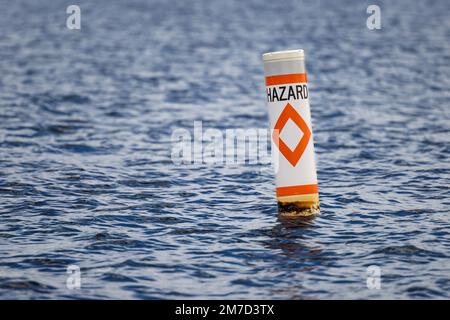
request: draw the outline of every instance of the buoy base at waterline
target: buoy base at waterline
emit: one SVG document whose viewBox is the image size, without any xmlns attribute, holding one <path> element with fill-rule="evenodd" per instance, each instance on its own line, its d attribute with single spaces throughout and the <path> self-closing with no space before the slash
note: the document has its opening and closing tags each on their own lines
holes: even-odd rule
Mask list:
<svg viewBox="0 0 450 320">
<path fill-rule="evenodd" d="M 278 212 L 279 216 L 286 217 L 293 217 L 291 218 L 300 217 L 312 217 L 320 213 L 319 196 L 316 192 L 315 194 L 297 195 L 293 196 L 277 197 L 278 208 Z"/>
</svg>

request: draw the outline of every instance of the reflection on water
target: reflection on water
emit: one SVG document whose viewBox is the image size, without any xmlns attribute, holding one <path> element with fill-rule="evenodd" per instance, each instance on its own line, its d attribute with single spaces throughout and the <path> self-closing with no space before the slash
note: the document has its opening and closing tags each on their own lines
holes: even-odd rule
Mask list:
<svg viewBox="0 0 450 320">
<path fill-rule="evenodd" d="M 313 218 L 309 218 L 308 221 L 300 221 L 300 219 L 291 219 L 279 218 L 279 222 L 272 228 L 269 241 L 265 245 L 269 248 L 275 250 L 280 250 L 281 253 L 292 259 L 297 259 L 308 260 L 309 258 L 313 259 L 322 252 L 321 247 L 310 243 L 312 234 L 308 233 L 308 229 L 314 230 Z M 309 267 L 308 270 L 312 270 Z M 301 269 L 297 271 L 303 270 Z"/>
</svg>

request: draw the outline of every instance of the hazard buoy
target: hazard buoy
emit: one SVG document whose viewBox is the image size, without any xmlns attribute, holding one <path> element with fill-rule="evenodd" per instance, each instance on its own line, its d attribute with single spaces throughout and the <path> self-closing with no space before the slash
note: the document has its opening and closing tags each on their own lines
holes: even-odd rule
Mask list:
<svg viewBox="0 0 450 320">
<path fill-rule="evenodd" d="M 272 134 L 272 146 L 276 175 L 276 191 L 279 215 L 287 217 L 310 217 L 319 213 L 319 201 L 317 177 L 315 159 L 308 90 L 303 50 L 291 50 L 263 54 L 269 121 Z"/>
</svg>

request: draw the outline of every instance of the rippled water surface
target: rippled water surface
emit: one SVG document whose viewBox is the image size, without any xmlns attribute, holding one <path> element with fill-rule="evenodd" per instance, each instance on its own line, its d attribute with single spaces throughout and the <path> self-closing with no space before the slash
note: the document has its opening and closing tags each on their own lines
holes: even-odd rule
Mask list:
<svg viewBox="0 0 450 320">
<path fill-rule="evenodd" d="M 0 26 L 0 298 L 286 298 L 450 298 L 450 159 L 450 25 L 448 1 L 381 3 L 383 29 L 371 31 L 366 26 L 368 1 L 323 2 L 280 1 L 181 1 L 169 2 L 114 1 L 80 1 L 82 31 L 71 31 L 66 28 L 66 1 L 1 1 Z M 268 124 L 261 57 L 262 52 L 303 47 L 306 54 L 322 213 L 308 225 L 292 226 L 278 221 L 272 170 L 266 165 L 206 166 L 188 167 L 174 165 L 171 160 L 171 133 L 179 127 L 193 131 L 193 120 L 202 120 L 204 128 L 265 128 Z M 67 265 L 79 265 L 83 283 L 80 290 L 66 289 Z M 366 268 L 372 264 L 381 267 L 381 290 L 368 290 Z"/>
</svg>

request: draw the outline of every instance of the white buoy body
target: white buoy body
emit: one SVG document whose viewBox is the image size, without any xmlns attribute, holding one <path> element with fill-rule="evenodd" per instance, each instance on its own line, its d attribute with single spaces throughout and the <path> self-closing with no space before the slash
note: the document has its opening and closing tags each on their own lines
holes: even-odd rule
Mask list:
<svg viewBox="0 0 450 320">
<path fill-rule="evenodd" d="M 279 214 L 290 216 L 310 216 L 319 213 L 319 202 L 317 178 L 308 89 L 303 50 L 286 51 L 267 53 L 263 55 L 266 87 L 266 97 L 268 108 L 270 127 L 272 131 L 272 148 L 274 155 L 276 178 L 276 190 Z"/>
</svg>

